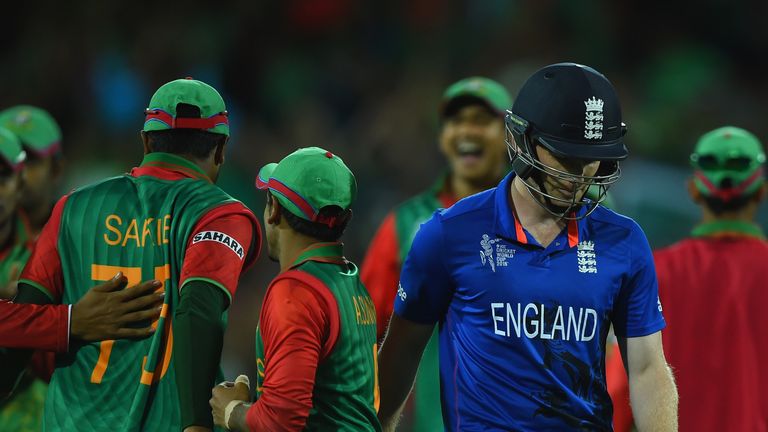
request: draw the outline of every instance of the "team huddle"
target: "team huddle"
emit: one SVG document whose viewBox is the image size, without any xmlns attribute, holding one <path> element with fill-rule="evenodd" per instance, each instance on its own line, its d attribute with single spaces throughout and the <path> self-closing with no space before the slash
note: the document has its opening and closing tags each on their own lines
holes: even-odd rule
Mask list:
<svg viewBox="0 0 768 432">
<path fill-rule="evenodd" d="M 757 393 L 767 378 L 758 366 L 768 355 L 764 348 L 743 355 L 754 365 L 739 373 L 756 388 L 723 383 L 729 394 L 753 395 L 756 400 L 715 411 L 720 396 L 706 397 L 700 385 L 715 372 L 695 362 L 705 344 L 691 348 L 685 306 L 691 296 L 716 297 L 718 292 L 704 292 L 709 270 L 701 257 L 714 248 L 751 256 L 754 267 L 766 262 L 768 248 L 753 218 L 764 193 L 764 154 L 759 140 L 746 130 L 726 126 L 703 136 L 692 156 L 691 195 L 704 211 L 704 222 L 694 230 L 695 243 L 654 255 L 639 224 L 609 209 L 608 189 L 621 177 L 620 163 L 628 157 L 622 112 L 614 86 L 598 71 L 572 62 L 544 67 L 529 77 L 513 100 L 503 86 L 487 78 L 470 77 L 448 86 L 439 105 L 439 142 L 450 168 L 430 189 L 395 208 L 382 222 L 360 267 L 346 257 L 342 242 L 358 192 L 354 174 L 336 153 L 317 147 L 302 148 L 257 171 L 254 192 L 267 195 L 262 219 L 216 185 L 229 137 L 229 117 L 224 100 L 212 86 L 190 78 L 168 82 L 151 96 L 141 134 L 144 160 L 127 173 L 76 189 L 56 201 L 52 193 L 23 194 L 25 170 L 46 169 L 52 191 L 60 152 L 58 127 L 46 112 L 26 105 L 0 113 L 0 245 L 0 298 L 0 378 L 0 430 L 92 431 L 465 430 L 630 430 L 701 429 L 716 424 L 696 412 L 706 405 L 722 429 L 756 430 L 768 424 L 768 408 Z M 262 251 L 281 268 L 266 290 L 254 332 L 256 376 L 226 380 L 219 368 L 228 308 L 236 298 L 239 279 L 259 257 Z M 759 278 L 735 277 L 751 300 L 742 307 L 758 307 Z M 732 320 L 721 325 L 750 337 L 757 324 Z"/>
</svg>

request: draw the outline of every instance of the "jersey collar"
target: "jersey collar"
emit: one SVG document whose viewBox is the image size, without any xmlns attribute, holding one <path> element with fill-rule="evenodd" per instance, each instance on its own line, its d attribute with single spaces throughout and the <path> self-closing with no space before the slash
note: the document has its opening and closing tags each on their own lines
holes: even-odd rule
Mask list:
<svg viewBox="0 0 768 432">
<path fill-rule="evenodd" d="M 212 182 L 203 170 L 194 163 L 183 157 L 169 153 L 157 152 L 153 152 L 145 155 L 138 169 L 133 169 L 132 174 L 138 175 L 142 175 L 147 172 L 142 168 L 157 168 L 177 173 L 186 177 L 204 180 L 212 184 Z"/>
<path fill-rule="evenodd" d="M 693 237 L 750 237 L 764 239 L 766 238 L 761 228 L 755 224 L 750 222 L 733 220 L 718 220 L 701 224 L 695 227 L 691 233 Z"/>
<path fill-rule="evenodd" d="M 518 219 L 511 201 L 510 190 L 515 176 L 513 171 L 504 178 L 496 189 L 495 206 L 495 232 L 502 237 L 513 240 L 521 244 L 538 244 L 534 238 L 528 234 Z M 582 235 L 586 218 L 579 220 L 567 220 L 567 236 L 569 248 L 577 246 L 579 240 Z M 580 214 L 587 210 L 586 209 L 582 207 L 576 211 Z"/>
<path fill-rule="evenodd" d="M 340 242 L 323 242 L 313 244 L 303 250 L 289 268 L 294 268 L 308 261 L 312 261 L 325 263 L 344 264 L 349 263 L 343 255 L 343 244 Z"/>
</svg>

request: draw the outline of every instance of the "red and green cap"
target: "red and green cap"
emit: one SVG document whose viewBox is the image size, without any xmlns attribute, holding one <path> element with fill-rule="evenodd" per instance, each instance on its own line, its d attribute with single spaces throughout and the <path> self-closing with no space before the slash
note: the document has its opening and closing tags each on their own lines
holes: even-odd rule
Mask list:
<svg viewBox="0 0 768 432">
<path fill-rule="evenodd" d="M 764 166 L 766 159 L 761 143 L 755 135 L 741 128 L 726 126 L 714 130 L 705 134 L 700 138 L 690 159 L 694 170 L 694 182 L 699 191 L 704 195 L 727 201 L 737 198 L 749 196 L 756 192 L 764 182 Z"/>
<path fill-rule="evenodd" d="M 509 93 L 500 83 L 485 77 L 475 76 L 463 79 L 449 86 L 444 92 L 440 106 L 439 113 L 441 117 L 445 117 L 455 113 L 457 109 L 472 102 L 478 102 L 486 106 L 487 108 L 501 116 L 512 106 L 512 99 Z"/>
<path fill-rule="evenodd" d="M 28 105 L 20 105 L 12 107 L 0 112 L 0 127 L 4 127 L 14 133 L 21 142 L 23 147 L 28 151 L 42 157 L 46 157 L 61 152 L 61 131 L 57 123 L 49 113 L 42 109 Z"/>
<path fill-rule="evenodd" d="M 357 187 L 355 177 L 340 157 L 319 147 L 300 148 L 277 163 L 270 163 L 261 168 L 256 179 L 256 187 L 261 190 L 270 190 L 282 206 L 293 214 L 310 221 L 333 226 L 340 222 L 339 217 L 329 218 L 319 216 L 321 209 L 327 206 L 336 206 L 348 211 L 356 197 Z"/>
<path fill-rule="evenodd" d="M 145 112 L 146 115 L 143 132 L 173 129 L 197 129 L 229 136 L 228 116 L 224 102 L 220 94 L 211 86 L 203 82 L 189 78 L 173 80 L 161 86 L 153 95 Z M 200 112 L 200 118 L 177 117 L 177 108 L 181 103 L 197 107 Z"/>
<path fill-rule="evenodd" d="M 17 172 L 23 168 L 26 157 L 26 154 L 17 136 L 11 131 L 0 126 L 0 156 L 3 162 L 9 166 L 15 172 Z"/>
</svg>

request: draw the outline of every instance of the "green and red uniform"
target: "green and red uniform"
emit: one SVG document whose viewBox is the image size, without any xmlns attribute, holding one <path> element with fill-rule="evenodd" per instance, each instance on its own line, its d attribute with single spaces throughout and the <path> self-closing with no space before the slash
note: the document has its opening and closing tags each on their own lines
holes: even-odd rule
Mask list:
<svg viewBox="0 0 768 432">
<path fill-rule="evenodd" d="M 256 338 L 256 353 L 258 372 L 256 383 L 256 401 L 248 410 L 246 420 L 250 430 L 334 430 L 381 431 L 377 417 L 378 401 L 376 325 L 374 308 L 369 296 L 358 275 L 357 267 L 344 259 L 341 243 L 318 243 L 305 250 L 289 269 L 275 278 L 268 288 L 262 307 Z"/>
<path fill-rule="evenodd" d="M 47 385 L 44 381 L 36 377 L 29 370 L 24 376 L 10 399 L 0 404 L 0 424 L 3 430 L 23 431 L 28 430 L 41 430 L 43 407 Z M 11 245 L 0 252 L 0 283 L 7 284 L 12 282 L 11 277 L 17 278 L 21 272 L 30 256 L 34 243 L 34 239 L 26 217 L 22 213 L 17 212 L 14 232 Z M 19 337 L 10 327 L 14 326 L 23 327 L 27 320 L 19 320 L 22 316 L 31 317 L 25 313 L 15 314 L 10 311 L 8 315 L 3 313 L 2 326 L 9 327 L 9 332 Z M 36 363 L 43 363 L 44 353 L 40 352 L 35 356 Z"/>
<path fill-rule="evenodd" d="M 153 324 L 157 329 L 153 336 L 142 340 L 122 340 L 85 344 L 57 357 L 57 366 L 51 381 L 45 406 L 44 429 L 92 431 L 177 430 L 181 428 L 179 402 L 175 379 L 174 346 L 186 341 L 173 340 L 173 322 L 181 291 L 189 282 L 202 281 L 220 288 L 231 300 L 241 272 L 255 260 L 260 243 L 260 227 L 251 211 L 214 185 L 196 165 L 179 156 L 163 153 L 152 153 L 145 156 L 141 166 L 122 176 L 111 178 L 75 191 L 58 202 L 20 281 L 38 288 L 55 303 L 75 303 L 93 286 L 121 271 L 127 276 L 130 286 L 143 280 L 157 279 L 164 283 L 165 298 L 160 318 Z M 224 312 L 220 320 L 227 321 Z"/>
<path fill-rule="evenodd" d="M 411 246 L 413 239 L 421 224 L 430 218 L 437 209 L 450 207 L 456 202 L 456 198 L 445 191 L 447 176 L 443 176 L 428 190 L 399 205 L 385 218 L 371 242 L 361 268 L 361 278 L 368 289 L 376 309 L 377 321 L 377 339 L 382 340 L 391 317 L 398 288 L 401 266 Z M 414 409 L 413 430 L 424 431 L 443 430 L 440 397 L 439 366 L 436 332 L 431 338 L 426 348 L 419 366 L 414 393 Z"/>
</svg>

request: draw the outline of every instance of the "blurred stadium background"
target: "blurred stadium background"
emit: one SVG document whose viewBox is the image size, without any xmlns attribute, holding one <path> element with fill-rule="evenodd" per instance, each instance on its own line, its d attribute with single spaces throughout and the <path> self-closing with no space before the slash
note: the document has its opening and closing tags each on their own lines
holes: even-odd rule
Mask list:
<svg viewBox="0 0 768 432">
<path fill-rule="evenodd" d="M 4 4 L 0 35 L 3 64 L 0 68 L 0 108 L 25 103 L 47 108 L 61 124 L 66 165 L 66 190 L 99 178 L 124 172 L 141 160 L 142 150 L 138 135 L 147 101 L 158 85 L 187 75 L 208 82 L 221 91 L 228 105 L 233 132 L 220 185 L 262 215 L 264 198 L 252 187 L 257 168 L 303 146 L 322 146 L 342 156 L 357 176 L 360 193 L 353 222 L 345 238 L 348 258 L 360 263 L 366 246 L 388 208 L 430 185 L 444 167 L 436 142 L 438 101 L 446 85 L 469 75 L 485 75 L 503 82 L 513 95 L 528 75 L 543 65 L 569 60 L 593 66 L 611 78 L 622 100 L 631 154 L 620 183 L 612 190 L 617 209 L 641 222 L 655 248 L 685 237 L 698 215 L 685 190 L 688 154 L 702 132 L 727 124 L 741 126 L 768 140 L 765 103 L 768 98 L 768 38 L 765 21 L 768 3 L 709 0 L 694 3 L 667 2 L 662 10 L 642 1 L 596 1 L 424 0 L 369 2 L 338 0 L 229 1 L 205 4 L 163 2 L 141 3 L 82 0 L 78 2 L 15 2 Z M 223 359 L 228 378 L 244 370 L 253 375 L 253 339 L 262 293 L 278 269 L 263 252 L 258 265 L 243 277 L 231 312 Z"/>
</svg>

